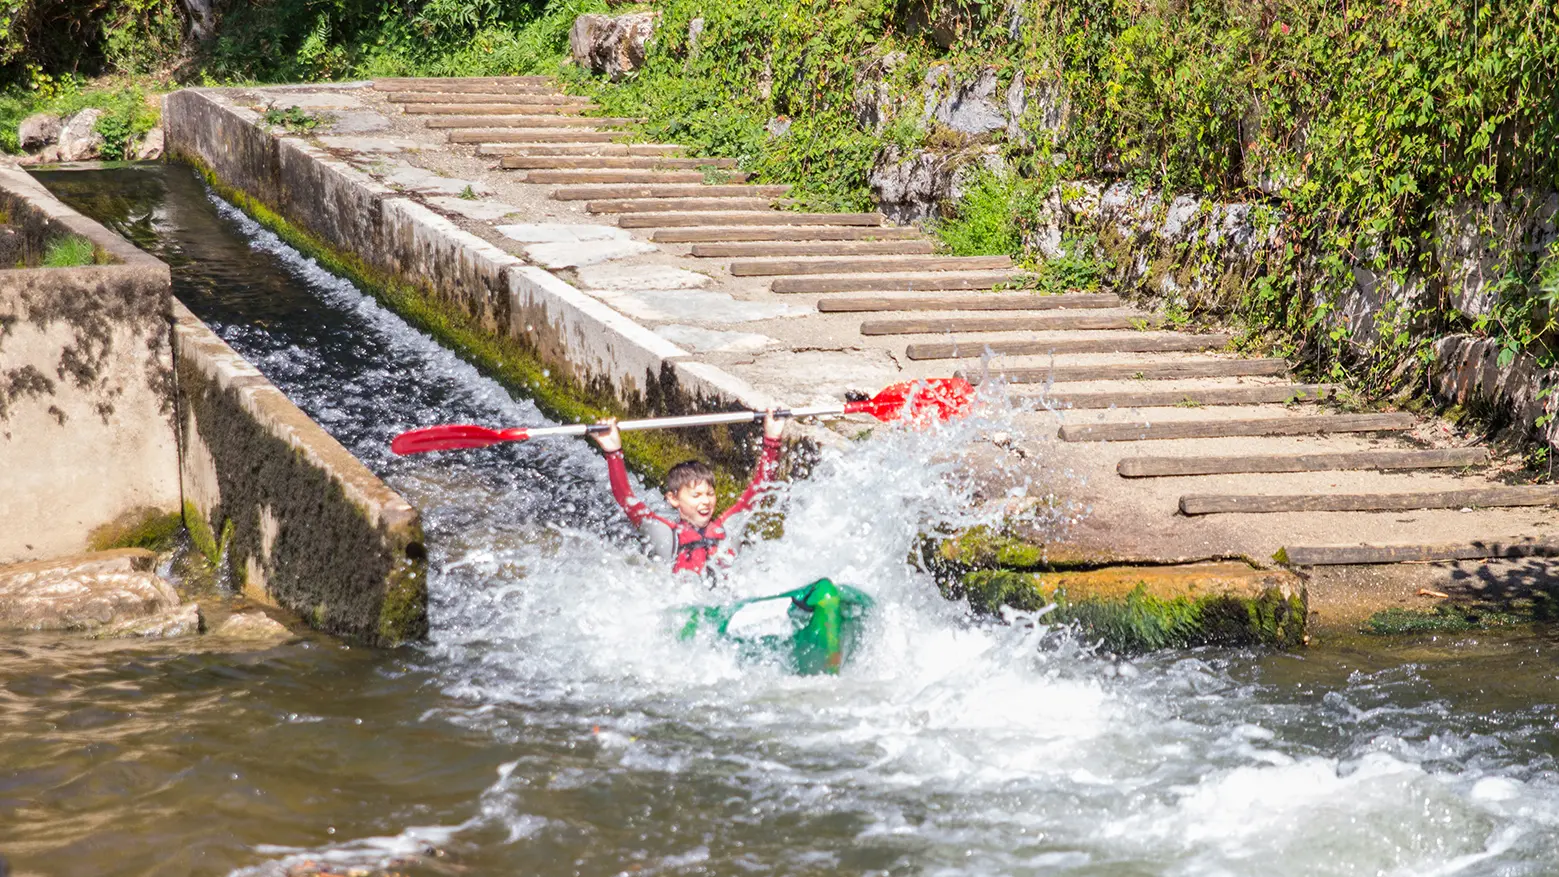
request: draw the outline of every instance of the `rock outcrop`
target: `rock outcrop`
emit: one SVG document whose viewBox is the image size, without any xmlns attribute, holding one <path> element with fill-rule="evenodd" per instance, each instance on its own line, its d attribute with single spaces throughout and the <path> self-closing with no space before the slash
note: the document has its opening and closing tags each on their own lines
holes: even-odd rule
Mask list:
<svg viewBox="0 0 1559 877">
<path fill-rule="evenodd" d="M 156 616 L 180 605 L 178 594 L 151 570 L 156 555 L 143 549 L 124 549 L 0 567 L 0 629 L 86 631 Z"/>
<path fill-rule="evenodd" d="M 646 12 L 615 16 L 588 14 L 577 17 L 570 32 L 570 50 L 574 61 L 596 73 L 604 74 L 615 80 L 619 80 L 638 69 L 644 62 L 647 52 L 647 44 L 653 35 L 657 17 L 655 13 Z"/>
<path fill-rule="evenodd" d="M 60 116 L 48 113 L 37 113 L 28 116 L 19 123 L 17 131 L 18 143 L 21 149 L 32 152 L 57 143 L 63 126 Z"/>
<path fill-rule="evenodd" d="M 899 223 L 914 222 L 936 217 L 961 198 L 968 182 L 982 169 L 1003 173 L 1006 167 L 996 146 L 951 152 L 920 150 L 904 156 L 892 147 L 881 153 L 868 178 L 869 185 L 882 213 Z"/>
<path fill-rule="evenodd" d="M 68 162 L 73 161 L 86 161 L 98 158 L 105 141 L 103 135 L 96 130 L 97 123 L 104 113 L 101 109 L 89 108 L 80 111 L 65 120 L 58 138 L 59 160 Z"/>
</svg>

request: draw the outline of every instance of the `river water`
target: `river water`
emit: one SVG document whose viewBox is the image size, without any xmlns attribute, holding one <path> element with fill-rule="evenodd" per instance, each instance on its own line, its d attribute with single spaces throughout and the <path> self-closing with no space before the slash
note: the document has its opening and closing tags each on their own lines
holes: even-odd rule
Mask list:
<svg viewBox="0 0 1559 877">
<path fill-rule="evenodd" d="M 430 550 L 431 642 L 391 653 L 352 648 L 319 637 L 256 652 L 21 636 L 0 646 L 0 849 L 22 872 L 55 875 L 282 875 L 306 862 L 376 868 L 436 848 L 393 867 L 402 874 L 1165 875 L 1534 875 L 1559 873 L 1558 650 L 1543 631 L 1400 640 L 1338 641 L 1297 654 L 1194 650 L 1119 661 L 1025 616 L 1005 626 L 972 622 L 904 561 L 922 525 L 962 515 L 966 500 L 947 467 L 924 462 L 958 436 L 904 431 L 824 457 L 813 479 L 788 491 L 785 536 L 745 552 L 730 587 L 742 595 L 784 590 L 824 573 L 868 588 L 882 607 L 867 651 L 839 678 L 799 678 L 665 635 L 662 607 L 708 598 L 697 586 L 672 584 L 640 556 L 607 493 L 601 460 L 579 441 L 393 459 L 385 444 L 400 429 L 433 422 L 540 423 L 538 412 L 215 199 L 182 167 L 45 174 L 57 193 L 174 265 L 176 294 L 329 430 L 424 512 Z"/>
</svg>

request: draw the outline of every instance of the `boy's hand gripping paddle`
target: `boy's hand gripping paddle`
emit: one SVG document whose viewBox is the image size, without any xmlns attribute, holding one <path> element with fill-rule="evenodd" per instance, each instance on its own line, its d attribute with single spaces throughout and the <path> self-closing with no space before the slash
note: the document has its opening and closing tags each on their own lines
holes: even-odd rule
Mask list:
<svg viewBox="0 0 1559 877">
<path fill-rule="evenodd" d="M 975 390 L 963 377 L 942 379 L 929 379 L 891 385 L 869 399 L 787 410 L 775 410 L 775 416 L 784 417 L 835 416 L 864 413 L 886 422 L 896 420 L 946 420 L 965 413 Z M 518 427 L 497 429 L 473 425 L 456 424 L 425 427 L 399 434 L 391 443 L 391 450 L 400 455 L 442 450 L 478 448 L 506 442 L 516 442 L 545 437 L 580 436 L 603 429 L 594 423 L 534 428 Z M 765 415 L 761 410 L 622 421 L 617 426 L 623 431 L 695 427 L 761 421 Z"/>
</svg>

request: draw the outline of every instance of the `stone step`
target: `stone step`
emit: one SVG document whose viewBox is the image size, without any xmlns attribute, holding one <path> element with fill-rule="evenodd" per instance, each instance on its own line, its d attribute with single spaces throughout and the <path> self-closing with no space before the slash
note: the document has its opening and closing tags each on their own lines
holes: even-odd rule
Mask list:
<svg viewBox="0 0 1559 877">
<path fill-rule="evenodd" d="M 1000 284 L 1010 283 L 1021 277 L 1021 272 L 1009 270 L 997 271 L 954 271 L 915 273 L 883 273 L 863 276 L 819 277 L 782 277 L 771 283 L 771 291 L 778 293 L 824 293 L 841 292 L 990 289 Z"/>
<path fill-rule="evenodd" d="M 474 115 L 431 116 L 423 120 L 426 127 L 433 129 L 452 129 L 557 128 L 577 128 L 588 130 L 619 128 L 634 124 L 636 120 L 614 117 L 602 117 L 522 114 L 485 116 Z"/>
<path fill-rule="evenodd" d="M 674 144 L 595 142 L 532 143 L 478 143 L 476 154 L 494 156 L 515 155 L 642 156 L 676 156 L 685 148 Z"/>
<path fill-rule="evenodd" d="M 712 226 L 667 228 L 652 232 L 650 239 L 654 243 L 750 242 L 757 241 L 858 241 L 923 239 L 924 233 L 912 227 L 890 226 L 857 227 L 849 226 L 793 226 L 716 227 Z"/>
<path fill-rule="evenodd" d="M 1336 397 L 1338 386 L 1325 384 L 1281 384 L 1161 390 L 1050 392 L 1043 394 L 1046 400 L 1059 408 L 1089 409 L 1167 407 L 1231 406 L 1309 402 Z"/>
<path fill-rule="evenodd" d="M 489 145 L 506 144 L 564 143 L 571 144 L 611 143 L 625 136 L 623 132 L 586 130 L 577 128 L 523 128 L 506 130 L 480 129 L 456 129 L 445 132 L 448 143 Z"/>
<path fill-rule="evenodd" d="M 578 170 L 540 170 L 523 172 L 523 180 L 530 183 L 550 185 L 603 183 L 622 184 L 661 183 L 679 183 L 690 184 L 704 182 L 705 173 L 698 171 L 660 170 L 609 170 L 582 169 Z M 741 181 L 747 174 L 734 173 L 727 176 Z M 647 214 L 628 214 L 625 218 Z"/>
<path fill-rule="evenodd" d="M 563 201 L 588 201 L 622 199 L 659 199 L 644 202 L 664 205 L 672 199 L 692 198 L 711 199 L 780 198 L 791 188 L 787 185 L 654 184 L 634 185 L 578 186 L 559 188 L 551 193 L 551 199 Z"/>
<path fill-rule="evenodd" d="M 700 258 L 767 257 L 778 256 L 838 256 L 861 255 L 929 255 L 934 253 L 936 244 L 931 240 L 906 239 L 894 241 L 789 241 L 737 243 L 703 243 L 692 245 L 691 255 Z"/>
<path fill-rule="evenodd" d="M 1117 295 L 1109 293 L 1074 293 L 1052 294 L 1023 292 L 1013 293 L 988 293 L 967 294 L 907 293 L 870 296 L 851 296 L 820 299 L 816 308 L 821 312 L 956 311 L 984 311 L 1039 310 L 1074 308 L 1091 309 L 1120 307 L 1121 302 Z"/>
<path fill-rule="evenodd" d="M 630 214 L 651 212 L 660 210 L 683 211 L 760 210 L 772 208 L 779 199 L 769 198 L 659 198 L 655 199 L 616 199 L 586 202 L 586 212 L 597 214 Z"/>
<path fill-rule="evenodd" d="M 1188 515 L 1227 513 L 1252 513 L 1362 511 L 1396 512 L 1432 509 L 1531 507 L 1559 505 L 1559 485 L 1527 485 L 1523 486 L 1502 486 L 1432 492 L 1345 494 L 1249 495 L 1185 495 L 1178 500 L 1181 513 Z"/>
<path fill-rule="evenodd" d="M 965 316 L 910 318 L 892 318 L 862 321 L 860 333 L 867 336 L 914 334 L 940 334 L 989 331 L 1043 331 L 1141 329 L 1154 328 L 1161 324 L 1161 319 L 1132 312 L 1080 312 L 1009 314 L 995 317 L 979 316 Z M 978 343 L 977 339 L 970 339 L 970 343 Z"/>
<path fill-rule="evenodd" d="M 1006 256 L 980 256 L 968 257 L 931 255 L 927 256 L 908 255 L 904 256 L 858 256 L 854 257 L 747 259 L 733 261 L 729 266 L 732 276 L 784 276 L 859 273 L 863 274 L 896 273 L 915 271 L 949 272 L 994 270 L 1010 267 L 1012 261 Z"/>
<path fill-rule="evenodd" d="M 1410 563 L 1426 563 L 1463 560 L 1514 559 L 1534 557 L 1559 557 L 1559 537 L 1543 537 L 1517 536 L 1488 538 L 1455 543 L 1369 544 L 1318 546 L 1285 546 L 1274 556 L 1282 563 L 1295 566 L 1352 565 Z"/>
<path fill-rule="evenodd" d="M 546 116 L 553 115 L 576 116 L 591 108 L 589 104 L 523 104 L 511 103 L 501 104 L 465 103 L 459 104 L 437 103 L 415 103 L 402 106 L 402 111 L 408 115 L 465 116 Z"/>
<path fill-rule="evenodd" d="M 1364 470 L 1386 471 L 1449 468 L 1459 469 L 1484 466 L 1489 463 L 1489 452 L 1483 448 L 1453 448 L 1448 449 L 1374 450 L 1349 452 L 1284 455 L 1219 456 L 1203 457 L 1146 456 L 1122 459 L 1117 466 L 1118 475 L 1126 478 Z"/>
<path fill-rule="evenodd" d="M 573 105 L 594 106 L 585 98 L 570 95 L 537 93 L 503 94 L 471 93 L 428 91 L 388 92 L 385 96 L 389 102 L 409 104 L 510 104 L 528 106 L 569 106 Z"/>
<path fill-rule="evenodd" d="M 500 166 L 505 169 L 523 170 L 542 169 L 664 169 L 735 168 L 735 163 L 731 159 L 648 156 L 566 156 L 506 155 L 501 159 Z"/>
<path fill-rule="evenodd" d="M 1068 424 L 1059 429 L 1058 438 L 1070 442 L 1109 442 L 1266 436 L 1311 435 L 1338 433 L 1402 431 L 1413 428 L 1419 422 L 1414 415 L 1406 413 L 1360 414 L 1330 414 L 1267 418 L 1076 424 Z M 1231 362 L 1250 362 L 1245 359 Z"/>
<path fill-rule="evenodd" d="M 909 345 L 906 350 L 907 359 L 917 361 L 968 358 L 980 358 L 987 355 L 1047 355 L 1054 354 L 1188 352 L 1222 348 L 1233 339 L 1228 335 L 1194 335 L 1182 333 L 1159 333 L 1123 331 L 1095 337 L 1079 338 L 1004 340 L 926 343 Z"/>
<path fill-rule="evenodd" d="M 619 226 L 626 228 L 661 228 L 727 225 L 820 226 L 878 226 L 884 218 L 878 213 L 809 213 L 776 210 L 768 211 L 661 213 L 629 214 L 619 219 Z M 660 243 L 660 238 L 652 238 Z"/>
<path fill-rule="evenodd" d="M 1275 358 L 1255 358 L 1257 359 L 1167 360 L 1161 362 L 1070 365 L 1051 365 L 1036 367 L 990 368 L 990 378 L 1002 378 L 1013 383 L 1029 383 L 1128 380 L 1167 380 L 1191 378 L 1212 378 L 1287 375 L 1288 367 L 1286 360 Z M 973 383 L 979 383 L 985 376 L 968 372 L 964 376 Z"/>
</svg>

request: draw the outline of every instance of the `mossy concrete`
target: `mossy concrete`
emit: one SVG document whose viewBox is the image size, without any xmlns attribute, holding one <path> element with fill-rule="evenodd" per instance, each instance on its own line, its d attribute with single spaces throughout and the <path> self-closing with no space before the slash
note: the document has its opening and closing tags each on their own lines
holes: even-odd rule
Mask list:
<svg viewBox="0 0 1559 877">
<path fill-rule="evenodd" d="M 981 528 L 947 539 L 927 542 L 926 555 L 947 598 L 967 600 L 973 612 L 996 615 L 1004 608 L 1030 612 L 1053 607 L 1047 620 L 1074 625 L 1110 650 L 1127 653 L 1200 646 L 1261 646 L 1288 648 L 1305 643 L 1309 598 L 1302 579 L 1289 571 L 1260 569 L 1239 560 L 1158 566 L 1111 566 L 1076 569 L 1059 568 L 1043 547 Z"/>
</svg>

